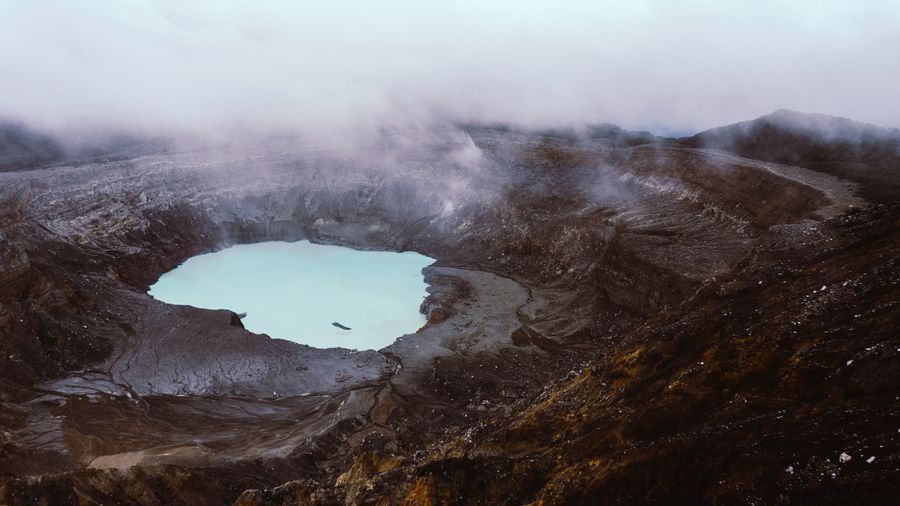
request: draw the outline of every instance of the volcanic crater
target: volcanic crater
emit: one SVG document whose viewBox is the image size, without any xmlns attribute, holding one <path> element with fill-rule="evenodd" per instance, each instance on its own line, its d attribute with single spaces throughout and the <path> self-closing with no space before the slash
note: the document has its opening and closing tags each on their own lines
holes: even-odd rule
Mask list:
<svg viewBox="0 0 900 506">
<path fill-rule="evenodd" d="M 0 174 L 0 471 L 0 500 L 7 502 L 96 503 L 452 503 L 474 497 L 503 504 L 654 501 L 694 503 L 887 497 L 884 486 L 897 488 L 897 417 L 900 221 L 896 200 L 897 166 L 857 178 L 841 164 L 810 166 L 799 153 L 787 164 L 701 139 L 668 139 L 608 127 L 587 136 L 469 126 L 429 132 L 411 143 L 389 137 L 355 148 L 307 150 L 286 142 L 224 149 L 142 154 L 121 159 L 65 161 Z M 437 260 L 424 270 L 429 292 L 421 307 L 428 324 L 378 350 L 320 349 L 249 332 L 234 312 L 165 304 L 146 294 L 151 283 L 189 257 L 237 244 L 298 240 L 370 250 L 415 251 Z M 841 451 L 860 456 L 844 467 L 832 462 Z"/>
</svg>

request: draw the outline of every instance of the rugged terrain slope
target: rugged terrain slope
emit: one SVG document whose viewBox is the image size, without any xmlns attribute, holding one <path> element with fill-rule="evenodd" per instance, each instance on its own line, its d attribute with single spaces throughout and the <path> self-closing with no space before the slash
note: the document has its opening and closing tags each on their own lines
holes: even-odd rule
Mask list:
<svg viewBox="0 0 900 506">
<path fill-rule="evenodd" d="M 895 165 L 860 155 L 858 173 L 838 153 L 865 140 L 828 137 L 813 117 L 803 135 L 814 138 L 824 162 L 815 164 L 776 128 L 763 142 L 741 129 L 674 141 L 602 126 L 583 136 L 470 126 L 388 136 L 352 148 L 304 150 L 286 142 L 218 150 L 194 150 L 0 173 L 0 498 L 7 503 L 364 503 L 685 503 L 888 502 L 897 494 L 897 414 L 900 223 Z M 365 248 L 420 251 L 438 260 L 426 272 L 430 295 L 422 306 L 430 323 L 381 350 L 315 349 L 245 331 L 235 313 L 168 305 L 146 296 L 147 286 L 189 256 L 242 242 L 302 239 Z"/>
</svg>

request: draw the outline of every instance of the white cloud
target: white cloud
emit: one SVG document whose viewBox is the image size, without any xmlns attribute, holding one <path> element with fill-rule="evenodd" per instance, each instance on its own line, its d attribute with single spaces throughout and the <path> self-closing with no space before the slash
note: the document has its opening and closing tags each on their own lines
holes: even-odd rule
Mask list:
<svg viewBox="0 0 900 506">
<path fill-rule="evenodd" d="M 894 1 L 774 0 L 702 1 L 422 1 L 259 1 L 99 0 L 76 2 L 45 0 L 0 0 L 0 114 L 59 131 L 129 129 L 153 133 L 228 135 L 248 132 L 297 131 L 302 133 L 343 134 L 353 129 L 425 123 L 438 120 L 510 122 L 525 126 L 559 126 L 608 121 L 633 127 L 703 128 L 757 116 L 781 107 L 846 116 L 889 126 L 900 125 L 900 3 Z"/>
</svg>

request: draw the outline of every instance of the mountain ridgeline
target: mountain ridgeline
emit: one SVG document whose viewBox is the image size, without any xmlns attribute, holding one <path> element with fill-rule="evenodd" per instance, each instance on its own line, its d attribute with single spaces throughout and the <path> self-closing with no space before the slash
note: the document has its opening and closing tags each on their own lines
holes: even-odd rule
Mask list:
<svg viewBox="0 0 900 506">
<path fill-rule="evenodd" d="M 808 168 L 859 183 L 862 196 L 872 201 L 883 202 L 897 199 L 900 194 L 900 130 L 883 128 L 842 118 L 819 114 L 805 114 L 787 110 L 781 110 L 753 120 L 716 128 L 679 140 L 681 144 L 692 147 L 720 149 L 745 157 Z"/>
<path fill-rule="evenodd" d="M 706 130 L 689 137 L 669 138 L 658 136 L 646 131 L 632 131 L 607 123 L 580 128 L 521 130 L 504 125 L 463 125 L 463 128 L 483 128 L 541 136 L 551 140 L 576 143 L 601 143 L 618 149 L 648 144 L 713 149 L 729 152 L 742 157 L 802 167 L 859 183 L 861 196 L 873 202 L 889 202 L 900 198 L 900 129 L 886 128 L 829 115 L 802 113 L 783 109 L 755 119 Z M 175 143 L 158 138 L 149 140 L 123 135 L 72 144 L 13 122 L 0 122 L 0 172 L 20 171 L 49 166 L 126 159 L 149 154 L 161 154 L 172 150 Z"/>
<path fill-rule="evenodd" d="M 39 167 L 64 159 L 64 149 L 61 144 L 48 135 L 38 133 L 19 124 L 6 122 L 0 122 L 0 172 L 23 170 Z"/>
</svg>

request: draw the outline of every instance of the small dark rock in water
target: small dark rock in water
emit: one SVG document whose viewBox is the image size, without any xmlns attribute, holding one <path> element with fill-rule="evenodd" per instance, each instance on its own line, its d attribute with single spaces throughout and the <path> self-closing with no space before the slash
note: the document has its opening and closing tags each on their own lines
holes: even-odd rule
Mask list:
<svg viewBox="0 0 900 506">
<path fill-rule="evenodd" d="M 341 329 L 346 330 L 351 330 L 351 328 L 343 325 L 337 322 L 332 322 L 332 325 Z"/>
</svg>

